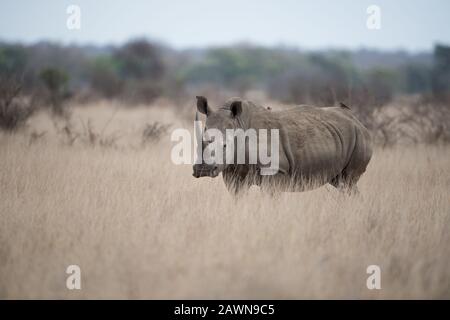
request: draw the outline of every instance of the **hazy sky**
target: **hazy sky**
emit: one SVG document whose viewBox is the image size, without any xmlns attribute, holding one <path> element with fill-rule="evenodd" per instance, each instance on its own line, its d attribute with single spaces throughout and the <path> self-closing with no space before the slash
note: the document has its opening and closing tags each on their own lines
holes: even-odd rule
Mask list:
<svg viewBox="0 0 450 320">
<path fill-rule="evenodd" d="M 450 44 L 450 0 L 342 0 L 336 1 L 314 0 L 309 1 L 291 0 L 240 0 L 184 0 L 166 0 L 162 1 L 142 0 L 115 1 L 111 0 L 41 0 L 37 1 L 13 0 L 0 0 L 0 40 L 8 40 L 34 42 L 40 40 L 54 40 L 66 43 L 98 44 L 121 43 L 131 38 L 144 36 L 158 40 L 178 48 L 197 47 L 235 43 L 244 41 L 265 45 L 277 45 L 281 44 L 309 49 L 324 48 L 356 48 L 365 47 L 385 49 L 430 50 L 435 42 Z M 373 3 L 381 8 L 381 30 L 369 30 L 366 25 L 367 15 L 366 8 Z M 67 15 L 66 10 L 70 4 L 78 5 L 81 10 L 81 30 L 69 30 L 66 26 Z"/>
</svg>

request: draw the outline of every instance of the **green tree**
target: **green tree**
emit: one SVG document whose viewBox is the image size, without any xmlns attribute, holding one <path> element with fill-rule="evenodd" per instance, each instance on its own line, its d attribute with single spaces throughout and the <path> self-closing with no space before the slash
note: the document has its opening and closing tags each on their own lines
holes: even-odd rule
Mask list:
<svg viewBox="0 0 450 320">
<path fill-rule="evenodd" d="M 0 75 L 7 77 L 21 75 L 25 72 L 25 69 L 27 61 L 27 53 L 25 48 L 19 45 L 5 45 L 0 47 Z"/>
<path fill-rule="evenodd" d="M 132 79 L 150 79 L 159 80 L 164 75 L 165 69 L 161 51 L 159 47 L 145 40 L 139 39 L 129 42 L 115 52 L 114 57 L 120 62 L 119 67 L 119 71 L 122 77 Z"/>
<path fill-rule="evenodd" d="M 369 103 L 375 105 L 382 105 L 387 103 L 393 98 L 395 93 L 399 91 L 401 84 L 401 80 L 398 73 L 393 70 L 385 68 L 373 68 L 366 74 L 365 81 L 366 87 L 368 91 L 369 95 Z"/>
<path fill-rule="evenodd" d="M 123 85 L 123 81 L 119 75 L 120 63 L 115 57 L 103 55 L 95 58 L 91 65 L 90 71 L 89 75 L 91 84 L 94 89 L 98 91 L 104 96 L 108 98 L 114 97 L 119 95 L 122 93 Z"/>
<path fill-rule="evenodd" d="M 67 85 L 69 78 L 66 72 L 56 68 L 49 67 L 41 71 L 40 77 L 43 82 L 48 90 L 49 94 L 50 101 L 53 112 L 57 115 L 62 116 L 66 115 L 63 105 L 64 100 L 68 97 Z"/>
<path fill-rule="evenodd" d="M 434 96 L 439 100 L 450 101 L 450 46 L 436 45 L 434 51 L 434 55 L 432 77 L 432 88 Z"/>
</svg>

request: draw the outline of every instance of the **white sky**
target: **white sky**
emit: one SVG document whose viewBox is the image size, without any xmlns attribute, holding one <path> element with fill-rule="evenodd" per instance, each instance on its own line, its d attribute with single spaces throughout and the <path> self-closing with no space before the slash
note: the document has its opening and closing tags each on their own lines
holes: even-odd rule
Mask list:
<svg viewBox="0 0 450 320">
<path fill-rule="evenodd" d="M 199 47 L 230 44 L 243 41 L 270 46 L 283 44 L 307 49 L 338 48 L 354 49 L 364 47 L 384 49 L 430 50 L 436 42 L 450 44 L 450 0 L 344 0 L 336 1 L 314 0 L 307 1 L 295 0 L 240 0 L 177 0 L 152 1 L 138 0 L 119 1 L 115 0 L 42 0 L 36 1 L 14 0 L 0 0 L 0 40 L 31 42 L 42 40 L 53 40 L 66 43 L 95 44 L 119 44 L 131 38 L 143 36 L 161 41 L 176 48 Z M 71 4 L 78 5 L 81 9 L 81 30 L 68 30 L 66 26 L 66 7 Z M 373 31 L 366 28 L 367 15 L 366 10 L 371 3 L 381 7 L 381 30 Z"/>
</svg>

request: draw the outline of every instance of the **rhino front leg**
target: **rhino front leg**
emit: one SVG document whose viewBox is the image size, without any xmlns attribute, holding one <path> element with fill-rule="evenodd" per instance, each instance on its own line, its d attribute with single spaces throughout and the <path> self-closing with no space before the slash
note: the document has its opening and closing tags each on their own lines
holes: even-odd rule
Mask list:
<svg viewBox="0 0 450 320">
<path fill-rule="evenodd" d="M 249 185 L 245 178 L 235 174 L 223 174 L 223 179 L 226 187 L 230 194 L 234 196 L 239 196 L 249 188 Z"/>
<path fill-rule="evenodd" d="M 357 182 L 359 178 L 353 178 L 345 177 L 347 176 L 341 174 L 330 181 L 329 183 L 340 191 L 340 192 L 349 194 L 350 195 L 357 195 L 359 194 L 359 190 L 357 186 Z"/>
<path fill-rule="evenodd" d="M 292 181 L 289 175 L 284 173 L 279 173 L 275 175 L 261 176 L 260 184 L 261 191 L 268 194 L 274 198 L 278 198 L 282 192 L 288 191 L 292 191 L 295 189 L 292 183 Z"/>
</svg>

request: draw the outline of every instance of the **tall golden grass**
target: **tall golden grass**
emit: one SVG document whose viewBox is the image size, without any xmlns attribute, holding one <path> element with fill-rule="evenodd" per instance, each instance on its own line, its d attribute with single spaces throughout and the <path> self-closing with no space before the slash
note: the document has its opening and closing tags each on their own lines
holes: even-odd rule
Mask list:
<svg viewBox="0 0 450 320">
<path fill-rule="evenodd" d="M 370 298 L 450 298 L 450 148 L 434 146 L 401 147 L 375 150 L 374 157 L 359 183 L 360 195 L 350 196 L 341 194 L 330 186 L 303 193 L 289 193 L 273 198 L 255 188 L 237 200 L 228 194 L 220 178 L 193 179 L 191 166 L 175 166 L 170 160 L 170 143 L 167 139 L 144 146 L 138 144 L 139 131 L 147 120 L 165 114 L 162 118 L 178 125 L 170 112 L 158 109 L 146 110 L 140 108 L 116 113 L 109 130 L 120 130 L 129 136 L 131 148 L 122 147 L 108 148 L 77 143 L 67 146 L 52 132 L 50 122 L 42 114 L 31 120 L 31 130 L 49 133 L 31 144 L 27 134 L 0 134 L 0 298 Z M 111 112 L 104 108 L 78 110 L 74 119 L 91 117 L 100 132 Z M 73 263 L 81 267 L 81 290 L 67 290 L 65 269 Z M 374 264 L 381 267 L 381 290 L 368 290 L 366 267 Z"/>
</svg>

